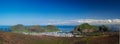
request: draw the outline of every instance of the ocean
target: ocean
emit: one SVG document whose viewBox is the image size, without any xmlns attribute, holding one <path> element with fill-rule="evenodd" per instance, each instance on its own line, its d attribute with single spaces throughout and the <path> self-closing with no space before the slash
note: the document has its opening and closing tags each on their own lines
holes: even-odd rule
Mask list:
<svg viewBox="0 0 120 44">
<path fill-rule="evenodd" d="M 65 32 L 69 32 L 74 30 L 75 26 L 71 25 L 67 26 L 69 25 L 63 25 L 65 26 L 61 25 L 59 26 L 55 26 L 60 30 Z M 120 25 L 105 25 L 107 26 L 111 29 L 109 30 L 116 31 L 120 31 Z M 11 31 L 11 26 L 0 26 L 0 30 L 2 31 L 9 32 Z"/>
<path fill-rule="evenodd" d="M 57 26 L 58 29 L 62 31 L 69 32 L 74 30 L 75 26 Z"/>
<path fill-rule="evenodd" d="M 11 30 L 11 26 L 0 26 L 0 31 L 10 32 Z"/>
<path fill-rule="evenodd" d="M 59 30 L 63 31 L 68 32 L 73 30 L 75 26 L 56 26 Z M 9 32 L 11 31 L 11 26 L 0 26 L 0 30 L 2 31 Z"/>
</svg>

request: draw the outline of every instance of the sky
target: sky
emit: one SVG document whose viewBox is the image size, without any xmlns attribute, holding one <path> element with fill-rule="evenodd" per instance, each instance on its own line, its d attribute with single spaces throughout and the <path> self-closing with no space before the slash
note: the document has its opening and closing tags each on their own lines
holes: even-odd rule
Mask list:
<svg viewBox="0 0 120 44">
<path fill-rule="evenodd" d="M 52 23 L 56 24 L 56 22 L 61 22 L 59 23 L 65 22 L 72 22 L 72 24 L 76 23 L 77 21 L 76 22 L 70 21 L 72 20 L 76 21 L 74 20 L 85 19 L 101 19 L 99 20 L 104 19 L 120 19 L 120 3 L 119 3 L 120 1 L 118 0 L 0 0 L 0 25 L 13 25 L 18 24 L 33 25 L 45 25 L 52 24 Z M 63 23 L 65 24 L 67 23 Z"/>
</svg>

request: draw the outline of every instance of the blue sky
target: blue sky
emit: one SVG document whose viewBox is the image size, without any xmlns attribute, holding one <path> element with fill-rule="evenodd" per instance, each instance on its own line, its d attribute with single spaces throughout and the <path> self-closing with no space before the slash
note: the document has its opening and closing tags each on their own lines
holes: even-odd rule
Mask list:
<svg viewBox="0 0 120 44">
<path fill-rule="evenodd" d="M 0 25 L 7 25 L 22 24 L 36 24 L 45 25 L 49 23 L 49 21 L 60 21 L 71 20 L 86 19 L 119 19 L 120 17 L 120 3 L 119 3 L 120 1 L 116 0 L 83 0 L 85 1 L 81 0 L 0 0 Z"/>
</svg>

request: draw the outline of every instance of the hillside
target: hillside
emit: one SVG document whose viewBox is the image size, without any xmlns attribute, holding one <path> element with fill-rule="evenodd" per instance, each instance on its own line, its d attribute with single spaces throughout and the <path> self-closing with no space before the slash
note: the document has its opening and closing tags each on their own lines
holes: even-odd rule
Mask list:
<svg viewBox="0 0 120 44">
<path fill-rule="evenodd" d="M 38 36 L 26 35 L 15 33 L 3 32 L 1 33 L 0 34 L 0 44 L 118 44 L 119 40 L 119 37 L 117 33 L 116 35 L 116 33 L 110 36 L 96 36 L 92 37 L 80 38 L 74 38 L 76 37 L 68 38 L 63 37 L 65 38 L 61 37 L 57 37 L 45 36 Z"/>
<path fill-rule="evenodd" d="M 52 25 L 48 25 L 43 27 L 43 26 L 38 25 L 26 26 L 25 26 L 21 24 L 18 24 L 11 27 L 12 32 L 53 32 L 60 31 L 56 26 Z"/>
</svg>

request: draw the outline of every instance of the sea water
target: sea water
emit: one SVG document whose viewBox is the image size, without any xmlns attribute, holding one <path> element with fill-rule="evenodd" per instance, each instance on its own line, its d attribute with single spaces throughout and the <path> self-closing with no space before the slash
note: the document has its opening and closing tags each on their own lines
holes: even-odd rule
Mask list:
<svg viewBox="0 0 120 44">
<path fill-rule="evenodd" d="M 60 26 L 55 26 L 60 30 L 65 32 L 69 32 L 74 30 L 75 26 L 71 25 L 58 25 Z M 120 31 L 120 25 L 105 25 L 108 26 L 110 29 L 111 30 L 115 31 L 113 30 L 117 31 Z M 11 30 L 11 26 L 2 26 L 1 24 L 0 29 L 0 31 L 10 32 Z"/>
<path fill-rule="evenodd" d="M 56 26 L 59 30 L 63 31 L 68 32 L 73 30 L 75 26 L 64 26 L 60 25 L 62 26 Z M 0 31 L 10 32 L 11 30 L 11 26 L 0 26 Z"/>
</svg>

